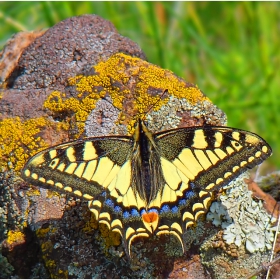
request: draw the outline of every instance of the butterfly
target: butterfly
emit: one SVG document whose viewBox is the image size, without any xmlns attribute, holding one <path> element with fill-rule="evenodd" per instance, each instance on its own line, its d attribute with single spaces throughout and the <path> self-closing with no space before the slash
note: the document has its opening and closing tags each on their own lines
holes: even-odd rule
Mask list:
<svg viewBox="0 0 280 280">
<path fill-rule="evenodd" d="M 107 225 L 109 229 L 120 233 L 126 253 L 130 258 L 132 241 L 138 237 L 148 237 L 152 235 L 171 234 L 177 237 L 184 252 L 186 247 L 183 241 L 183 235 L 189 227 L 195 223 L 199 216 L 207 211 L 213 198 L 213 192 L 219 190 L 242 173 L 259 164 L 271 155 L 272 151 L 269 145 L 259 136 L 253 133 L 238 129 L 220 126 L 182 127 L 152 134 L 144 120 L 139 119 L 136 124 L 134 134 L 130 136 L 121 136 L 115 135 L 96 137 L 92 137 L 61 144 L 40 152 L 28 160 L 22 171 L 22 177 L 31 184 L 69 193 L 80 198 L 88 200 L 88 205 L 98 221 Z"/>
</svg>

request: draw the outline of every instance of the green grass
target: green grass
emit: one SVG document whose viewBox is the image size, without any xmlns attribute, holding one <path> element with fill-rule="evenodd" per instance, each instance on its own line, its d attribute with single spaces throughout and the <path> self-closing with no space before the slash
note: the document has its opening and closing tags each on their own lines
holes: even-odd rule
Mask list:
<svg viewBox="0 0 280 280">
<path fill-rule="evenodd" d="M 194 82 L 218 106 L 227 114 L 229 126 L 250 130 L 259 134 L 269 142 L 275 152 L 269 163 L 280 168 L 280 142 L 278 138 L 280 134 L 280 97 L 278 93 L 280 86 L 279 70 L 280 60 L 280 38 L 279 34 L 280 2 L 115 2 L 111 2 L 1 2 L 0 19 L 1 28 L 0 45 L 4 45 L 6 40 L 13 34 L 21 30 L 30 30 L 47 28 L 70 16 L 85 14 L 97 14 L 111 21 L 122 35 L 126 36 L 137 42 L 146 54 L 149 61 L 174 72 L 189 82 Z"/>
</svg>

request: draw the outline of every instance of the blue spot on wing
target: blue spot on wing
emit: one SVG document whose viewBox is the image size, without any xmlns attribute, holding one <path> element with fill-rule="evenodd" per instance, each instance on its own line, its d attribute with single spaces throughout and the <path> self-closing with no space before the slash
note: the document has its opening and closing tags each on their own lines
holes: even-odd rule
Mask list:
<svg viewBox="0 0 280 280">
<path fill-rule="evenodd" d="M 114 204 L 112 200 L 110 199 L 106 199 L 105 202 L 105 204 L 112 208 L 114 208 Z"/>
<path fill-rule="evenodd" d="M 121 213 L 122 211 L 121 207 L 120 206 L 116 206 L 115 205 L 114 210 L 116 213 Z"/>
<path fill-rule="evenodd" d="M 140 214 L 141 216 L 147 213 L 145 209 L 141 210 Z"/>
<path fill-rule="evenodd" d="M 140 216 L 139 212 L 135 209 L 132 209 L 131 211 L 131 215 L 135 217 L 140 217 Z"/>
<path fill-rule="evenodd" d="M 126 220 L 127 219 L 130 217 L 130 213 L 127 211 L 126 210 L 123 214 L 123 216 Z"/>
<path fill-rule="evenodd" d="M 163 213 L 169 212 L 170 211 L 170 207 L 167 205 L 163 205 L 160 212 Z"/>
<path fill-rule="evenodd" d="M 193 191 L 187 191 L 185 194 L 185 198 L 189 199 L 193 197 L 194 195 L 195 197 L 195 192 Z"/>
<path fill-rule="evenodd" d="M 196 188 L 195 187 L 195 186 L 194 182 L 190 182 L 189 184 L 192 189 Z"/>
<path fill-rule="evenodd" d="M 187 200 L 186 199 L 183 199 L 179 200 L 179 206 L 182 206 L 186 204 L 187 202 Z"/>
<path fill-rule="evenodd" d="M 153 208 L 151 209 L 149 209 L 148 212 L 149 213 L 153 212 L 158 214 L 158 210 Z"/>
<path fill-rule="evenodd" d="M 174 213 L 178 213 L 178 209 L 179 210 L 177 206 L 173 206 L 175 207 L 172 207 L 171 211 Z"/>
</svg>

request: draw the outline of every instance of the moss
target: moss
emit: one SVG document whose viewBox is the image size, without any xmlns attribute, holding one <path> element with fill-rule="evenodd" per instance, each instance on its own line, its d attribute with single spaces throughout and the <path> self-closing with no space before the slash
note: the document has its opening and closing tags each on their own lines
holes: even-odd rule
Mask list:
<svg viewBox="0 0 280 280">
<path fill-rule="evenodd" d="M 25 241 L 25 236 L 22 232 L 18 231 L 9 230 L 7 235 L 7 239 L 6 240 L 8 244 L 19 243 L 24 243 Z"/>
</svg>

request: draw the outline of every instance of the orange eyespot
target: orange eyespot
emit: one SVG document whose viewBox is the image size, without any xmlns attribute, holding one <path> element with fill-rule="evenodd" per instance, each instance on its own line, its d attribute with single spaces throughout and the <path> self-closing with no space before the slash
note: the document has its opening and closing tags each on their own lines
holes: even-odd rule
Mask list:
<svg viewBox="0 0 280 280">
<path fill-rule="evenodd" d="M 156 222 L 159 218 L 158 214 L 155 212 L 152 212 L 148 213 L 144 213 L 142 216 L 143 221 L 147 223 L 151 223 Z"/>
</svg>

